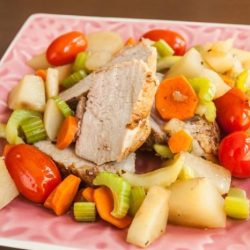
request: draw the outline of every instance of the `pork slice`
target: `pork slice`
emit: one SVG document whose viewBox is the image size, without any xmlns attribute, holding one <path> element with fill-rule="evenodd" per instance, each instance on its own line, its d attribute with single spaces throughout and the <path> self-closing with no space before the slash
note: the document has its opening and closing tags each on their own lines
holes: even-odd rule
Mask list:
<svg viewBox="0 0 250 250">
<path fill-rule="evenodd" d="M 149 121 L 150 126 L 151 128 L 151 132 L 145 143 L 143 145 L 141 149 L 144 150 L 152 150 L 154 144 L 166 144 L 167 138 L 166 132 L 164 131 L 163 130 L 161 126 L 156 122 L 152 116 L 150 116 Z"/>
<path fill-rule="evenodd" d="M 75 116 L 80 120 L 82 120 L 83 115 L 86 109 L 86 104 L 87 98 L 85 96 L 81 96 L 77 104 Z"/>
<path fill-rule="evenodd" d="M 82 96 L 86 96 L 92 84 L 94 76 L 93 72 L 92 74 L 90 74 L 76 84 L 69 88 L 61 92 L 59 95 L 60 98 L 65 101 L 71 101 L 76 98 L 77 99 L 78 99 Z"/>
<path fill-rule="evenodd" d="M 131 46 L 128 46 L 119 51 L 109 62 L 106 66 L 110 66 L 124 62 L 129 61 L 133 59 L 139 60 L 143 60 L 153 72 L 156 72 L 157 56 L 157 52 L 155 48 L 150 45 L 152 45 L 150 40 L 144 39 L 143 40 L 135 45 Z"/>
<path fill-rule="evenodd" d="M 219 128 L 216 122 L 209 122 L 205 119 L 199 116 L 195 116 L 191 119 L 186 121 L 182 121 L 174 118 L 167 122 L 164 129 L 170 137 L 174 133 L 178 132 L 178 131 L 183 129 L 189 133 L 193 137 L 192 154 L 202 157 L 213 162 L 217 162 L 217 154 L 220 138 L 220 133 Z"/>
<path fill-rule="evenodd" d="M 86 108 L 86 104 L 87 98 L 85 96 L 81 96 L 76 106 L 76 110 L 75 115 L 78 121 L 78 126 L 77 133 L 76 133 L 74 141 L 75 141 L 78 136 L 79 136 L 80 132 L 81 123 L 83 116 L 84 112 L 85 114 Z"/>
<path fill-rule="evenodd" d="M 138 148 L 144 143 L 150 132 L 148 120 L 154 99 L 157 85 L 157 81 L 154 74 L 149 68 L 146 63 L 141 60 L 133 60 L 133 61 L 121 63 L 108 68 L 103 69 L 95 73 L 95 80 L 88 94 L 87 99 L 86 111 L 84 114 L 81 125 L 80 134 L 76 142 L 76 153 L 78 156 L 91 161 L 99 165 L 113 161 L 120 161 L 124 159 Z"/>
<path fill-rule="evenodd" d="M 93 180 L 99 172 L 107 171 L 109 172 L 118 173 L 122 170 L 131 172 L 135 172 L 135 154 L 131 154 L 124 160 L 118 163 L 112 162 L 98 166 L 91 162 L 83 159 L 77 156 L 74 151 L 74 147 L 71 147 L 61 150 L 57 148 L 54 144 L 49 141 L 39 141 L 33 145 L 43 152 L 51 157 L 59 166 L 62 172 L 69 174 L 71 173 L 75 175 L 80 177 L 82 181 L 86 183 L 91 185 Z"/>
<path fill-rule="evenodd" d="M 130 61 L 134 59 L 141 60 L 142 60 L 148 65 L 150 69 L 154 72 L 156 71 L 157 55 L 156 49 L 154 47 L 150 46 L 149 42 L 146 40 L 144 40 L 133 46 L 128 46 L 123 49 L 114 56 L 111 60 L 105 67 L 110 67 L 116 64 L 118 64 L 126 61 Z M 85 78 L 70 88 L 60 93 L 59 96 L 65 101 L 70 101 L 73 99 L 78 98 L 83 95 L 85 95 L 86 96 L 93 82 L 94 75 L 95 73 L 94 72 L 90 74 Z"/>
</svg>

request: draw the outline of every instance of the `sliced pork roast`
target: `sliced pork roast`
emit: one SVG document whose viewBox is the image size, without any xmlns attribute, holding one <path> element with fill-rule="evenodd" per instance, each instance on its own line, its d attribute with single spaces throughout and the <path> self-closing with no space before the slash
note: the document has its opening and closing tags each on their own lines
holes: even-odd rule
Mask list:
<svg viewBox="0 0 250 250">
<path fill-rule="evenodd" d="M 154 72 L 156 71 L 157 55 L 156 49 L 152 47 L 150 43 L 148 41 L 150 40 L 144 40 L 133 46 L 128 46 L 123 49 L 114 56 L 111 60 L 105 67 L 109 67 L 120 63 L 133 60 L 133 59 L 142 60 L 147 64 L 150 69 Z M 83 95 L 87 96 L 86 95 L 90 88 L 92 83 L 93 82 L 92 77 L 94 77 L 94 73 L 91 73 L 85 78 L 70 88 L 60 93 L 59 96 L 65 101 L 69 101 L 73 99 L 78 98 Z"/>
<path fill-rule="evenodd" d="M 155 49 L 151 46 L 152 42 L 147 39 L 145 39 L 133 46 L 128 46 L 119 51 L 110 61 L 106 66 L 108 67 L 113 65 L 122 63 L 123 62 L 130 61 L 133 59 L 139 60 L 143 60 L 153 72 L 156 72 L 157 60 L 157 53 Z"/>
<path fill-rule="evenodd" d="M 76 153 L 78 156 L 93 162 L 99 165 L 113 161 L 121 161 L 126 158 L 129 154 L 139 148 L 145 141 L 149 135 L 150 131 L 149 122 L 149 118 L 157 86 L 157 81 L 155 76 L 155 72 L 152 72 L 145 62 L 136 60 L 117 64 L 109 68 L 105 68 L 93 73 L 94 77 L 92 77 L 93 81 L 89 92 L 87 98 L 86 110 L 83 116 L 81 124 L 80 134 L 76 142 Z"/>
<path fill-rule="evenodd" d="M 217 152 L 219 144 L 220 138 L 220 133 L 219 128 L 216 122 L 212 123 L 203 118 L 199 116 L 196 116 L 191 119 L 186 121 L 185 122 L 177 119 L 172 119 L 165 124 L 164 129 L 167 132 L 168 136 L 179 131 L 183 129 L 187 131 L 193 138 L 192 153 L 198 156 L 200 156 L 208 160 L 215 162 L 217 161 Z"/>
<path fill-rule="evenodd" d="M 162 127 L 154 120 L 152 116 L 150 116 L 149 123 L 150 123 L 151 131 L 151 132 L 145 143 L 143 145 L 141 149 L 144 150 L 152 150 L 154 144 L 166 144 L 167 140 L 167 135 L 165 131 L 163 131 Z"/>
<path fill-rule="evenodd" d="M 135 154 L 130 154 L 125 160 L 118 163 L 112 162 L 114 163 L 109 163 L 98 166 L 91 162 L 83 159 L 77 156 L 74 151 L 74 147 L 71 147 L 61 150 L 57 148 L 54 144 L 49 141 L 41 141 L 34 144 L 37 148 L 43 152 L 48 155 L 58 164 L 62 171 L 66 174 L 72 173 L 80 177 L 82 180 L 84 182 L 91 185 L 93 180 L 98 173 L 103 171 L 107 171 L 115 173 L 119 173 L 120 170 L 123 170 L 131 172 L 135 172 Z"/>
</svg>

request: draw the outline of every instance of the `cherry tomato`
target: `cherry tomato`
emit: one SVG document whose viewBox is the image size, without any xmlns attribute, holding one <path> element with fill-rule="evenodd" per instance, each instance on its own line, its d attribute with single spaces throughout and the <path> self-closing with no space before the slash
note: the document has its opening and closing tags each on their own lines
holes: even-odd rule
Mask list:
<svg viewBox="0 0 250 250">
<path fill-rule="evenodd" d="M 244 131 L 239 131 L 231 134 L 225 137 L 221 142 L 219 148 L 219 159 L 221 164 L 226 168 L 230 170 L 233 176 L 243 178 L 250 177 L 250 134 Z"/>
<path fill-rule="evenodd" d="M 149 31 L 142 36 L 143 38 L 147 38 L 153 41 L 158 41 L 161 39 L 165 40 L 174 50 L 175 51 L 175 55 L 182 55 L 185 53 L 186 47 L 186 42 L 184 38 L 178 33 L 170 30 L 158 29 L 153 30 Z"/>
<path fill-rule="evenodd" d="M 57 167 L 50 157 L 40 151 L 33 146 L 24 144 L 20 144 L 15 146 L 10 149 L 6 156 L 5 160 L 7 168 L 17 187 L 21 194 L 28 199 L 35 202 L 39 203 L 43 203 L 49 195 L 61 181 L 60 173 Z"/>
<path fill-rule="evenodd" d="M 51 65 L 58 66 L 66 64 L 73 62 L 76 56 L 79 52 L 84 51 L 87 47 L 87 40 L 84 34 L 83 33 L 74 31 L 75 32 L 70 32 L 62 35 L 55 39 L 49 46 L 46 52 L 46 56 L 48 61 Z"/>
<path fill-rule="evenodd" d="M 237 88 L 232 88 L 232 89 L 227 92 L 227 93 L 220 97 L 215 100 L 215 103 L 217 111 L 217 120 L 219 125 L 226 133 L 230 133 L 235 131 L 239 131 L 248 129 L 250 126 L 250 109 L 249 100 L 247 96 L 240 90 Z"/>
</svg>

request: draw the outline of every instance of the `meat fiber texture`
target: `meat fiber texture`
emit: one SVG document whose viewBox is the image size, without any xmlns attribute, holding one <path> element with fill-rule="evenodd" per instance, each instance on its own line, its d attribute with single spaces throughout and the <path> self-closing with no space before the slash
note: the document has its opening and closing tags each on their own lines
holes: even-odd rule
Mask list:
<svg viewBox="0 0 250 250">
<path fill-rule="evenodd" d="M 110 67 L 116 64 L 118 64 L 135 59 L 139 60 L 143 60 L 154 73 L 156 70 L 157 57 L 157 53 L 155 48 L 151 46 L 149 40 L 143 40 L 137 44 L 133 46 L 128 46 L 123 49 L 116 54 L 105 67 Z M 85 78 L 70 88 L 60 93 L 59 96 L 65 101 L 70 101 L 73 99 L 77 99 L 82 95 L 86 96 L 90 88 L 93 81 L 92 82 L 92 77 L 94 77 L 94 73 L 91 73 Z"/>
<path fill-rule="evenodd" d="M 135 154 L 130 154 L 126 159 L 121 162 L 117 163 L 116 162 L 112 162 L 98 166 L 91 162 L 81 158 L 76 155 L 73 147 L 71 147 L 61 150 L 56 147 L 52 142 L 48 141 L 39 141 L 33 145 L 43 152 L 48 155 L 58 164 L 60 168 L 63 173 L 67 174 L 71 173 L 78 176 L 87 184 L 91 185 L 93 180 L 99 172 L 106 171 L 115 173 L 119 173 L 122 170 L 130 172 L 135 172 Z"/>
<path fill-rule="evenodd" d="M 105 68 L 93 73 L 91 78 L 92 80 L 91 87 L 87 97 L 86 109 L 81 122 L 80 134 L 76 142 L 76 153 L 78 156 L 93 162 L 99 165 L 113 161 L 121 161 L 141 146 L 150 134 L 149 118 L 157 86 L 157 80 L 154 73 L 143 60 L 133 60 L 118 64 Z"/>
</svg>

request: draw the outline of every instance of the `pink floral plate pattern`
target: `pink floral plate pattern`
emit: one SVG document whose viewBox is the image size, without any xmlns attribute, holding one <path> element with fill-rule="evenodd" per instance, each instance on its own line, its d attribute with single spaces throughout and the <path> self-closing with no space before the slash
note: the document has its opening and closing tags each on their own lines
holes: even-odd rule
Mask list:
<svg viewBox="0 0 250 250">
<path fill-rule="evenodd" d="M 33 71 L 24 63 L 34 55 L 44 51 L 52 39 L 63 33 L 73 30 L 82 31 L 86 33 L 101 30 L 110 30 L 120 33 L 124 39 L 132 36 L 137 39 L 146 31 L 155 28 L 168 28 L 181 33 L 186 38 L 189 47 L 196 44 L 211 41 L 223 40 L 229 38 L 233 38 L 235 42 L 235 47 L 250 50 L 250 26 L 204 23 L 181 22 L 175 21 L 130 19 L 72 16 L 45 14 L 34 14 L 27 20 L 13 41 L 0 62 L 0 122 L 6 122 L 9 112 L 6 104 L 8 93 L 25 74 Z M 57 217 L 48 211 L 21 198 L 17 198 L 0 212 L 0 245 L 18 247 L 28 249 L 86 249 L 90 250 L 99 249 L 133 250 L 137 248 L 125 242 L 126 230 L 118 230 L 103 222 L 99 221 L 95 223 L 76 223 L 70 215 Z M 165 234 L 147 249 L 190 250 L 245 250 L 250 249 L 250 221 L 245 222 L 228 220 L 227 227 L 223 229 L 198 229 L 169 225 Z M 246 189 L 250 196 L 250 180 L 234 180 L 235 184 Z"/>
</svg>

